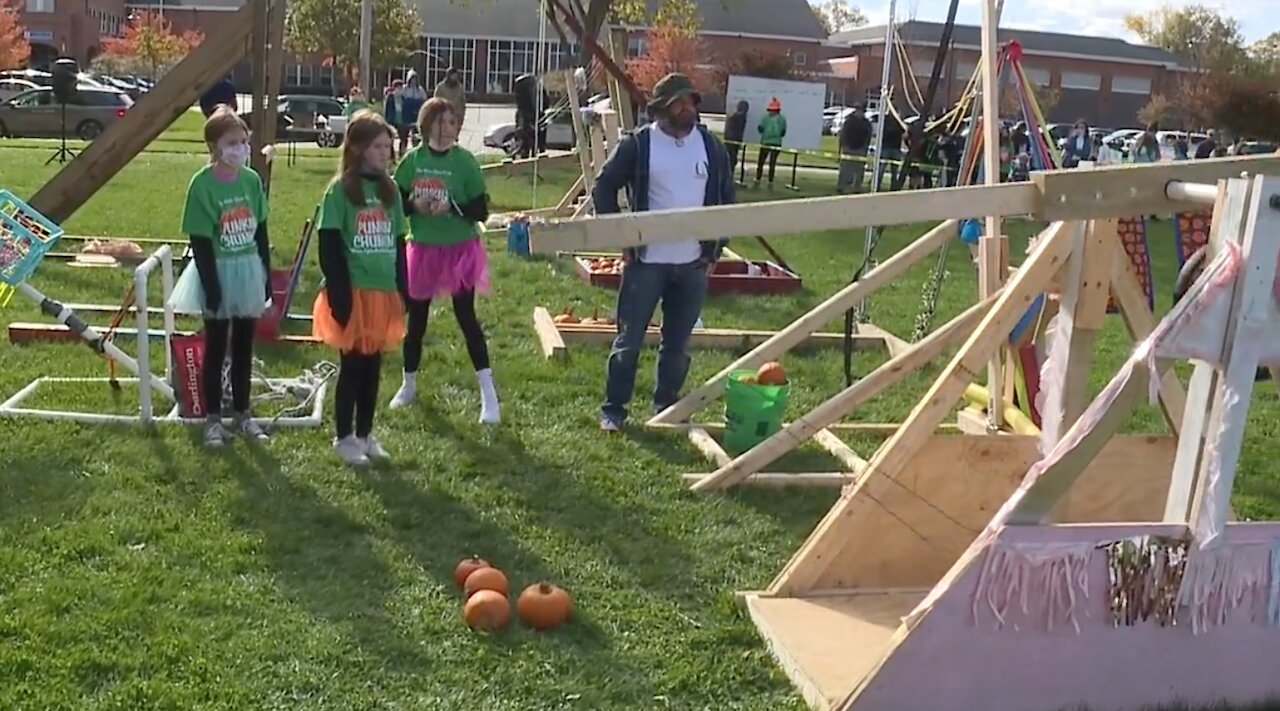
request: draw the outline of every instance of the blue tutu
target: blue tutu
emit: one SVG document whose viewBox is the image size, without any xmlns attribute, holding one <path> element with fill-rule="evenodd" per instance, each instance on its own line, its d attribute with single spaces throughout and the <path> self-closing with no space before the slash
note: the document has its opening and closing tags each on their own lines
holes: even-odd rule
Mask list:
<svg viewBox="0 0 1280 711">
<path fill-rule="evenodd" d="M 191 260 L 178 279 L 171 293 L 169 302 L 177 313 L 194 314 L 219 320 L 233 318 L 259 318 L 266 309 L 266 273 L 259 255 L 255 252 L 249 254 L 217 260 L 218 279 L 223 295 L 219 309 L 211 314 L 205 308 L 205 294 L 195 262 Z"/>
</svg>

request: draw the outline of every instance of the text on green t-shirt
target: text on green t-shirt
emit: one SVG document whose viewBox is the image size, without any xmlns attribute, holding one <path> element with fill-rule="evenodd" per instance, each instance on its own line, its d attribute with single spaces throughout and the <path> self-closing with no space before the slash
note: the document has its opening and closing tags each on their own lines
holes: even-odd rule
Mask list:
<svg viewBox="0 0 1280 711">
<path fill-rule="evenodd" d="M 389 207 L 383 205 L 377 194 L 377 184 L 370 180 L 363 180 L 364 203 L 360 205 L 353 204 L 347 197 L 340 180 L 333 180 L 323 199 L 319 229 L 336 229 L 341 233 L 346 252 L 351 287 L 383 291 L 397 290 L 396 276 L 397 242 L 404 233 L 404 216 L 398 199 Z"/>
<path fill-rule="evenodd" d="M 443 154 L 435 153 L 424 143 L 406 154 L 397 167 L 394 176 L 398 188 L 403 192 L 407 191 L 414 200 L 424 197 L 463 205 L 486 192 L 480 164 L 469 151 L 457 146 Z M 425 215 L 415 212 L 409 215 L 410 239 L 420 243 L 443 245 L 458 243 L 477 236 L 476 223 L 451 211 L 443 215 Z"/>
<path fill-rule="evenodd" d="M 189 184 L 182 219 L 182 231 L 189 236 L 207 237 L 213 241 L 215 257 L 220 258 L 253 253 L 257 248 L 255 240 L 258 225 L 266 221 L 268 214 L 267 202 L 260 177 L 250 169 L 240 167 L 234 180 L 225 181 L 215 177 L 212 166 L 207 166 L 194 175 Z"/>
</svg>

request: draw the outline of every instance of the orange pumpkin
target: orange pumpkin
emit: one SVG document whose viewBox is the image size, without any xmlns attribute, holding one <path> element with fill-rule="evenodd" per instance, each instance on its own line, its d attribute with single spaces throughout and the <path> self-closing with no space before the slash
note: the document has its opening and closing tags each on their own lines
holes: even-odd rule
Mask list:
<svg viewBox="0 0 1280 711">
<path fill-rule="evenodd" d="M 534 629 L 542 631 L 549 630 L 559 626 L 568 620 L 572 610 L 572 602 L 568 593 L 557 585 L 547 582 L 543 582 L 529 586 L 522 592 L 517 601 L 517 612 L 521 620 Z"/>
<path fill-rule="evenodd" d="M 763 364 L 758 370 L 756 374 L 756 379 L 759 384 L 764 385 L 782 385 L 787 383 L 787 376 L 784 367 L 776 361 Z"/>
<path fill-rule="evenodd" d="M 490 563 L 475 555 L 473 555 L 462 560 L 456 565 L 453 575 L 455 581 L 459 589 L 463 587 L 468 576 L 476 570 L 481 568 L 490 567 Z"/>
<path fill-rule="evenodd" d="M 510 604 L 505 595 L 491 590 L 481 590 L 468 598 L 463 609 L 463 617 L 469 627 L 474 630 L 482 630 L 491 631 L 500 629 L 506 626 L 510 618 Z"/>
<path fill-rule="evenodd" d="M 491 566 L 476 569 L 464 581 L 464 592 L 468 598 L 479 591 L 484 590 L 491 590 L 505 596 L 508 592 L 508 580 L 504 573 L 498 569 Z"/>
<path fill-rule="evenodd" d="M 553 317 L 553 322 L 559 324 L 575 324 L 579 323 L 579 319 L 573 315 L 573 310 L 571 307 L 565 309 L 562 313 Z"/>
</svg>

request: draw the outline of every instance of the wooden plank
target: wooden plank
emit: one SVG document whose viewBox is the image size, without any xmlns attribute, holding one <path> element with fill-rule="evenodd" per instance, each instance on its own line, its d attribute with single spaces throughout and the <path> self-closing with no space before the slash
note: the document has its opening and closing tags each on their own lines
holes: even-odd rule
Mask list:
<svg viewBox="0 0 1280 711">
<path fill-rule="evenodd" d="M 247 54 L 247 37 L 251 34 L 255 9 L 253 3 L 247 3 L 226 18 L 224 23 L 171 70 L 119 120 L 109 125 L 100 137 L 88 144 L 80 154 L 65 166 L 28 201 L 33 208 L 60 224 L 65 223 L 69 217 L 180 116 L 198 101 L 200 95 L 218 79 L 230 72 Z"/>
<path fill-rule="evenodd" d="M 746 203 L 706 207 L 698 210 L 659 210 L 605 215 L 582 221 L 551 220 L 534 226 L 531 232 L 532 250 L 541 253 L 627 247 L 689 239 L 710 240 L 723 237 L 790 235 L 828 230 L 850 230 L 867 226 L 929 223 L 984 216 L 991 212 L 1015 216 L 1035 211 L 1039 193 L 1030 183 L 1009 183 L 997 186 L 973 186 Z"/>
<path fill-rule="evenodd" d="M 831 510 L 779 575 L 774 587 L 795 591 L 813 588 L 824 572 L 830 552 L 848 538 L 851 517 L 847 513 L 867 505 L 860 497 L 860 492 L 873 499 L 897 484 L 907 465 L 961 398 L 967 385 L 973 381 L 975 373 L 1007 339 L 1011 329 L 1069 257 L 1072 246 L 1069 227 L 1063 223 L 1056 223 L 1047 229 L 1022 267 L 1000 293 L 993 307 L 907 418 L 902 428 L 880 448 L 869 463 L 864 477 Z M 920 495 L 927 498 L 931 492 L 921 491 Z"/>
<path fill-rule="evenodd" d="M 837 472 L 823 472 L 819 473 L 753 473 L 739 483 L 743 485 L 753 485 L 771 487 L 803 487 L 840 488 L 855 481 L 855 476 L 849 473 Z M 712 475 L 706 473 L 691 473 L 682 475 L 682 481 L 692 489 L 697 483 Z"/>
<path fill-rule="evenodd" d="M 566 94 L 575 138 L 576 152 L 585 188 L 589 193 L 594 184 L 595 178 L 592 161 L 591 149 L 584 122 L 582 118 L 581 110 L 571 70 L 565 70 L 564 75 L 566 83 Z"/>
<path fill-rule="evenodd" d="M 286 18 L 286 9 L 284 0 L 274 0 L 271 4 L 268 23 L 266 69 L 266 105 L 270 107 L 272 119 L 263 125 L 259 139 L 261 146 L 272 145 L 277 141 L 277 123 L 274 118 L 284 73 L 284 41 Z M 270 192 L 273 162 L 266 160 L 260 148 L 255 152 L 253 165 L 263 180 L 265 188 L 269 196 Z"/>
<path fill-rule="evenodd" d="M 867 436 L 887 436 L 893 434 L 901 428 L 901 423 L 840 422 L 829 425 L 826 429 L 836 432 L 843 432 Z M 684 422 L 682 423 L 660 423 L 648 425 L 648 429 L 659 430 L 683 431 L 695 426 L 711 432 L 723 432 L 726 426 L 724 422 L 699 422 L 695 424 Z M 941 423 L 938 428 L 939 432 L 952 432 L 959 431 L 955 425 L 950 423 Z M 783 423 L 784 428 L 793 423 Z"/>
<path fill-rule="evenodd" d="M 1199 360 L 1194 367 L 1187 390 L 1187 404 L 1181 429 L 1178 438 L 1178 449 L 1172 471 L 1172 476 L 1167 494 L 1163 521 L 1169 523 L 1190 523 L 1192 497 L 1198 486 L 1198 480 L 1205 444 L 1210 433 L 1210 400 L 1217 387 L 1219 375 L 1217 367 Z"/>
<path fill-rule="evenodd" d="M 832 456 L 837 459 L 846 470 L 856 474 L 864 469 L 867 462 L 842 440 L 829 430 L 824 428 L 815 433 L 813 439 L 820 446 Z M 718 466 L 726 465 L 730 461 L 726 460 Z"/>
<path fill-rule="evenodd" d="M 629 132 L 635 129 L 633 104 L 630 92 L 614 77 L 610 75 L 612 103 L 620 114 L 622 130 Z M 606 25 L 604 29 L 606 40 L 606 50 L 612 60 L 619 66 L 624 66 L 626 61 L 626 49 L 628 41 L 628 34 L 626 30 L 610 28 Z"/>
<path fill-rule="evenodd" d="M 983 179 L 988 187 L 1000 184 L 1004 177 L 1001 170 L 1000 109 L 1000 55 L 997 42 L 998 0 L 982 0 L 980 39 L 982 117 Z M 1004 278 L 1007 261 L 1007 240 L 1002 231 L 1002 215 L 988 214 L 985 220 L 985 230 L 979 242 L 979 297 L 985 299 L 998 291 Z M 1002 347 L 992 356 L 987 365 L 987 386 L 990 397 L 987 409 L 987 419 L 992 429 L 999 430 L 1003 423 L 1003 408 Z"/>
<path fill-rule="evenodd" d="M 947 241 L 955 239 L 956 221 L 947 221 L 942 223 L 865 274 L 861 279 L 846 286 L 825 301 L 725 368 L 666 410 L 654 416 L 649 423 L 675 422 L 685 419 L 722 394 L 726 380 L 733 371 L 746 368 L 755 368 L 782 355 L 804 341 L 811 335 L 884 285 L 896 279 Z"/>
<path fill-rule="evenodd" d="M 721 466 L 730 461 L 730 457 L 720 444 L 704 429 L 697 427 L 692 427 L 687 430 L 688 438 L 706 458 L 717 466 Z"/>
<path fill-rule="evenodd" d="M 598 118 L 588 126 L 588 139 L 590 144 L 592 167 L 591 179 L 593 183 L 595 179 L 603 168 L 607 157 L 602 124 Z"/>
<path fill-rule="evenodd" d="M 880 394 L 942 353 L 945 348 L 964 337 L 995 303 L 993 298 L 973 306 L 905 352 L 893 357 L 864 377 L 753 448 L 741 454 L 728 464 L 722 466 L 710 477 L 698 482 L 695 490 L 701 491 L 731 486 L 790 452 L 821 431 L 825 430 L 859 406 Z M 864 462 L 857 471 L 867 467 Z"/>
<path fill-rule="evenodd" d="M 575 203 L 584 194 L 586 187 L 586 183 L 583 176 L 579 175 L 575 181 L 550 213 L 548 216 L 558 215 L 562 215 L 571 210 Z"/>
<path fill-rule="evenodd" d="M 1037 213 L 1038 218 L 1050 221 L 1074 219 L 1090 219 L 1201 210 L 1203 205 L 1168 200 L 1164 188 L 1170 180 L 1201 183 L 1215 183 L 1220 180 L 1239 176 L 1243 172 L 1254 174 L 1280 174 L 1280 154 L 1263 154 L 1254 156 L 1229 157 L 1162 163 L 1106 166 L 1087 171 L 1065 170 L 1032 173 L 1032 182 L 1041 189 L 1043 202 Z"/>
<path fill-rule="evenodd" d="M 20 322 L 9 323 L 8 331 L 10 342 L 16 344 L 34 342 L 81 342 L 80 336 L 61 324 L 43 324 Z M 307 344 L 320 343 L 319 339 L 308 335 L 282 335 L 275 339 L 280 342 L 296 344 Z M 136 338 L 137 329 L 132 327 L 120 327 L 115 330 L 115 336 L 120 337 Z M 158 338 L 163 337 L 163 330 L 158 326 L 150 332 L 151 337 Z M 176 330 L 173 335 L 186 336 L 194 335 L 196 331 Z M 95 327 L 100 333 L 109 330 L 104 327 Z"/>
<path fill-rule="evenodd" d="M 490 173 L 504 172 L 508 178 L 535 172 L 541 169 L 561 168 L 578 162 L 580 156 L 574 151 L 559 153 L 551 153 L 536 157 L 514 160 L 505 160 L 498 162 L 488 163 L 482 166 L 482 171 L 491 179 Z"/>
<path fill-rule="evenodd" d="M 857 324 L 857 330 L 859 334 L 863 335 L 876 337 L 884 339 L 887 350 L 891 357 L 897 356 L 911 349 L 912 344 L 884 329 L 871 323 Z"/>
<path fill-rule="evenodd" d="M 253 6 L 254 17 L 249 38 L 248 61 L 251 73 L 251 96 L 252 108 L 249 119 L 250 137 L 250 164 L 255 171 L 266 164 L 265 158 L 262 154 L 264 131 L 265 124 L 275 125 L 274 101 L 268 108 L 267 93 L 267 80 L 268 64 L 267 51 L 271 4 L 270 0 L 250 0 L 245 4 Z"/>
<path fill-rule="evenodd" d="M 1200 182 L 1246 171 L 1280 173 L 1280 156 L 1265 155 L 1098 168 L 1092 171 L 1067 170 L 1032 173 L 1033 182 L 1026 182 L 775 201 L 708 207 L 696 211 L 668 210 L 608 215 L 581 222 L 552 221 L 537 226 L 531 235 L 532 249 L 539 252 L 626 247 L 688 239 L 715 239 L 720 237 L 790 235 L 873 226 L 923 223 L 1001 215 L 1006 216 L 1032 215 L 1047 221 L 1119 217 L 1189 208 L 1163 197 L 1164 185 L 1171 180 L 1191 179 Z M 1126 197 L 1132 183 L 1136 192 L 1133 201 Z"/>
<path fill-rule="evenodd" d="M 729 329 L 696 329 L 691 332 L 689 346 L 696 348 L 738 349 L 750 347 L 765 342 L 778 332 Z M 617 335 L 616 326 L 597 327 L 556 324 L 563 341 L 567 343 L 602 345 L 611 344 Z M 794 347 L 842 347 L 844 335 L 836 333 L 815 333 L 808 336 Z M 855 350 L 874 350 L 883 348 L 885 342 L 878 337 L 855 335 L 853 341 Z M 646 331 L 645 343 L 649 345 L 659 343 L 661 330 L 654 328 Z"/>
<path fill-rule="evenodd" d="M 533 314 L 534 327 L 540 342 L 540 346 L 546 358 L 555 358 L 564 359 L 566 355 L 566 346 L 552 317 L 544 307 L 535 307 Z"/>
</svg>

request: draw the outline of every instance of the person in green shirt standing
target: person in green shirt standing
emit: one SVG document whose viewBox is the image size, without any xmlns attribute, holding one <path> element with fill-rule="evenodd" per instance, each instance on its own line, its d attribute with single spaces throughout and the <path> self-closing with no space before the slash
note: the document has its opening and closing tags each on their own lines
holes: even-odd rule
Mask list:
<svg viewBox="0 0 1280 711">
<path fill-rule="evenodd" d="M 481 423 L 499 423 L 499 405 L 485 335 L 476 315 L 475 294 L 490 290 L 487 257 L 478 225 L 488 219 L 488 198 L 481 168 L 473 154 L 456 144 L 460 125 L 456 109 L 448 100 L 436 97 L 427 101 L 419 114 L 418 127 L 425 141 L 409 152 L 399 164 L 394 175 L 410 225 L 410 238 L 406 249 L 408 330 L 404 346 L 403 384 L 390 402 L 390 408 L 405 407 L 416 398 L 416 382 L 431 300 L 447 296 L 451 298 L 454 312 L 479 382 L 481 397 Z"/>
<path fill-rule="evenodd" d="M 763 172 L 766 161 L 769 165 L 768 183 L 771 190 L 774 183 L 778 156 L 787 132 L 787 124 L 785 116 L 781 112 L 781 104 L 775 96 L 769 102 L 766 107 L 767 113 L 761 119 L 757 127 L 760 134 L 761 147 L 758 154 L 755 185 L 758 186 L 763 176 Z"/>
<path fill-rule="evenodd" d="M 348 98 L 343 110 L 343 115 L 349 121 L 354 114 L 360 110 L 368 108 L 369 104 L 366 100 L 362 90 L 359 86 L 351 87 Z"/>
<path fill-rule="evenodd" d="M 189 237 L 193 258 L 174 287 L 169 299 L 176 311 L 204 315 L 205 349 L 201 366 L 201 393 L 205 407 L 204 444 L 215 448 L 223 446 L 228 435 L 222 424 L 223 366 L 229 354 L 234 431 L 252 440 L 266 440 L 267 435 L 249 414 L 254 332 L 258 320 L 271 297 L 267 201 L 262 181 L 247 165 L 250 154 L 248 127 L 230 107 L 221 104 L 212 110 L 204 126 L 204 138 L 210 153 L 210 163 L 198 171 L 189 182 L 182 218 L 182 231 Z"/>
<path fill-rule="evenodd" d="M 346 128 L 339 174 L 330 183 L 322 200 L 318 229 L 319 258 L 325 284 L 313 304 L 313 336 L 340 352 L 340 367 L 335 392 L 336 452 L 349 466 L 362 466 L 391 457 L 372 434 L 383 351 L 397 344 L 404 334 L 403 271 L 405 222 L 398 193 L 388 172 L 396 133 L 383 117 L 367 111 L 356 114 Z"/>
</svg>

